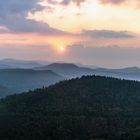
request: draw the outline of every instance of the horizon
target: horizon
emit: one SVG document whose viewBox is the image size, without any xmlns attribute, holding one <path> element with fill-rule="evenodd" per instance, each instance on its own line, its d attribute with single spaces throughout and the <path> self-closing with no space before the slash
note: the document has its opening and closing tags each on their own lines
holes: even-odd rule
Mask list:
<svg viewBox="0 0 140 140">
<path fill-rule="evenodd" d="M 9 61 L 9 62 L 12 61 L 18 61 L 22 63 L 22 61 L 27 62 L 34 62 L 40 64 L 41 66 L 45 66 L 53 64 L 71 64 L 75 65 L 79 67 L 82 67 L 94 69 L 98 68 L 96 69 L 100 68 L 111 69 L 113 70 L 114 69 L 118 69 L 133 68 L 140 68 L 140 66 L 132 65 L 124 66 L 120 67 L 122 66 L 118 67 L 106 67 L 98 65 L 90 64 L 89 65 L 87 64 L 82 63 L 78 62 L 66 61 L 54 61 L 40 60 L 28 59 L 24 59 L 10 58 L 1 58 L 0 61 L 6 61 L 4 62 Z"/>
</svg>

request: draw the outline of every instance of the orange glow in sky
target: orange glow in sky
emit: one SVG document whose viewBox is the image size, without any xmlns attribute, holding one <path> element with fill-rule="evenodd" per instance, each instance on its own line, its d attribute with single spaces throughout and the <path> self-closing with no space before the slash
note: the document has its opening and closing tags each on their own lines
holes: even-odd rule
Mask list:
<svg viewBox="0 0 140 140">
<path fill-rule="evenodd" d="M 18 50 L 25 48 L 25 54 L 30 50 L 36 54 L 39 52 L 49 52 L 47 56 L 53 59 L 53 55 L 68 56 L 71 50 L 72 46 L 76 47 L 79 46 L 87 48 L 115 46 L 126 47 L 140 48 L 140 0 L 118 0 L 121 2 L 117 2 L 113 0 L 84 0 L 80 3 L 76 3 L 76 0 L 72 0 L 68 3 L 62 5 L 62 0 L 36 0 L 39 2 L 31 1 L 30 7 L 25 1 L 25 5 L 22 6 L 22 1 L 18 3 L 24 9 L 21 9 L 13 3 L 8 1 L 3 1 L 4 6 L 6 5 L 7 10 L 3 11 L 2 12 L 0 8 L 0 13 L 5 15 L 1 17 L 3 21 L 0 20 L 0 48 L 3 48 L 3 46 L 9 47 L 11 49 L 14 45 L 20 49 Z M 11 11 L 8 9 L 12 9 L 15 8 L 15 10 Z M 35 9 L 39 6 L 43 6 L 43 7 Z M 12 5 L 11 8 L 7 6 Z M 27 49 L 31 47 L 33 49 Z"/>
<path fill-rule="evenodd" d="M 137 1 L 127 0 L 126 3 L 118 6 L 113 5 L 109 4 L 107 5 L 103 4 L 98 0 L 86 0 L 86 2 L 81 4 L 80 8 L 73 3 L 72 3 L 65 7 L 66 6 L 60 5 L 54 5 L 49 3 L 45 1 L 43 5 L 47 7 L 44 10 L 33 13 L 29 12 L 28 14 L 28 18 L 37 20 L 38 21 L 42 21 L 49 24 L 50 25 L 55 28 L 71 32 L 75 32 L 80 31 L 83 29 L 100 29 L 121 30 L 127 30 L 140 33 L 140 27 L 139 29 L 140 22 L 140 18 L 138 18 L 140 14 L 140 11 L 137 6 L 138 6 Z M 48 12 L 47 8 L 50 7 L 54 10 L 52 11 Z M 135 22 L 129 22 L 131 21 L 137 21 Z"/>
</svg>

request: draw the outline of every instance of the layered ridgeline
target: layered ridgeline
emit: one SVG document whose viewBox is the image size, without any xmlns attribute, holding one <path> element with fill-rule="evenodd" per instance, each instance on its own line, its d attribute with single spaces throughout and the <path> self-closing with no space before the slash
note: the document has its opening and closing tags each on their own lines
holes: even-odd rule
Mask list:
<svg viewBox="0 0 140 140">
<path fill-rule="evenodd" d="M 134 80 L 140 80 L 140 68 L 138 67 L 128 67 L 120 69 L 115 69 L 99 68 L 87 68 L 89 67 L 82 65 L 84 66 L 79 66 L 75 64 L 71 63 L 54 63 L 44 66 L 33 68 L 36 70 L 51 70 L 65 77 L 70 78 L 79 77 L 85 75 L 94 75 L 107 76 L 125 79 Z"/>
<path fill-rule="evenodd" d="M 139 140 L 140 138 L 140 82 L 133 81 L 121 80 L 110 78 L 95 76 L 84 76 L 84 77 L 58 83 L 58 84 L 45 88 L 39 89 L 18 95 L 10 96 L 0 101 L 0 140 L 65 140 Z"/>
<path fill-rule="evenodd" d="M 9 90 L 4 90 L 0 87 L 0 98 L 14 93 L 18 93 L 29 90 L 32 90 L 36 88 L 40 88 L 44 86 L 48 86 L 57 82 L 67 79 L 69 79 L 83 76 L 84 75 L 94 75 L 107 76 L 125 79 L 136 80 L 140 80 L 140 68 L 136 67 L 130 67 L 122 69 L 114 69 L 96 68 L 92 69 L 85 66 L 79 66 L 72 63 L 53 63 L 48 65 L 44 65 L 45 61 L 41 66 L 38 67 L 39 63 L 32 61 L 24 61 L 18 60 L 6 59 L 0 61 L 0 86 L 4 87 Z M 2 64 L 6 64 L 7 69 L 4 68 Z M 35 66 L 34 67 L 34 68 L 31 67 Z"/>
</svg>

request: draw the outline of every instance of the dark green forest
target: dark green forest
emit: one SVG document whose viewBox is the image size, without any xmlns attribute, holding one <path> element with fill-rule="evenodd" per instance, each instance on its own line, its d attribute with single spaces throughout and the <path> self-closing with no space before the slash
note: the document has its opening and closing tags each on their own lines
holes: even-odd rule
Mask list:
<svg viewBox="0 0 140 140">
<path fill-rule="evenodd" d="M 45 89 L 45 87 L 24 93 L 10 96 L 0 100 L 0 140 L 140 140 L 140 82 L 134 81 L 123 80 L 112 78 L 97 76 L 83 76 L 83 77 L 60 82 Z"/>
</svg>

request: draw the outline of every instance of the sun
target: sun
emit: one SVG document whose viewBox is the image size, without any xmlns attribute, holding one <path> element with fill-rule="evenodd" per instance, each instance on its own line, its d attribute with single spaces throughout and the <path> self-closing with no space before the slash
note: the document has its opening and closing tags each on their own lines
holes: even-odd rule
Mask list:
<svg viewBox="0 0 140 140">
<path fill-rule="evenodd" d="M 65 52 L 65 47 L 64 46 L 60 46 L 59 48 L 60 52 Z"/>
</svg>

